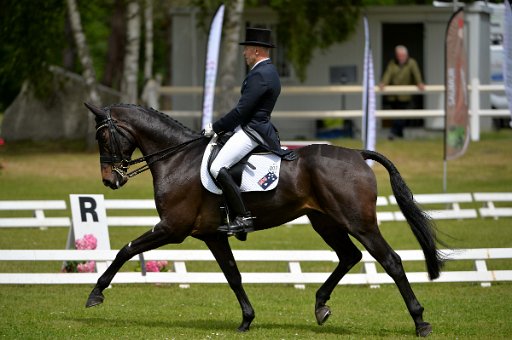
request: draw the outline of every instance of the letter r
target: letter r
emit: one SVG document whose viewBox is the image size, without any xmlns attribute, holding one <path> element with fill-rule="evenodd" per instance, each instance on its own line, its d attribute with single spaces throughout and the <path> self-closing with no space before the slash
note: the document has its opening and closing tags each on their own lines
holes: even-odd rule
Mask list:
<svg viewBox="0 0 512 340">
<path fill-rule="evenodd" d="M 87 222 L 87 216 L 86 216 L 88 213 L 92 215 L 92 219 L 94 222 L 98 222 L 99 220 L 96 210 L 97 204 L 93 197 L 85 197 L 81 196 L 83 197 L 79 197 L 79 202 L 81 218 L 82 222 Z"/>
</svg>

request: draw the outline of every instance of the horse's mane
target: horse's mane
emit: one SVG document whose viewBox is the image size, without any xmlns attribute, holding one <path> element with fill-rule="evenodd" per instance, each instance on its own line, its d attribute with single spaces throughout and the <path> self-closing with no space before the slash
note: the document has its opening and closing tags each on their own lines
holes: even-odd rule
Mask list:
<svg viewBox="0 0 512 340">
<path fill-rule="evenodd" d="M 110 110 L 115 107 L 135 109 L 151 115 L 155 115 L 161 118 L 165 122 L 169 123 L 171 125 L 177 126 L 182 129 L 192 134 L 198 134 L 198 132 L 186 126 L 182 123 L 168 115 L 152 108 L 147 108 L 139 105 L 133 104 L 117 103 L 119 104 L 113 104 L 108 106 L 103 109 L 106 110 Z"/>
</svg>

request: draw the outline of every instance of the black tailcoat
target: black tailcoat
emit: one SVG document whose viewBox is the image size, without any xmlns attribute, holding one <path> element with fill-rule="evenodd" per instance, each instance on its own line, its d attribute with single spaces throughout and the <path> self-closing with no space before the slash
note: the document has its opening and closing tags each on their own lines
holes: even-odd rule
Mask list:
<svg viewBox="0 0 512 340">
<path fill-rule="evenodd" d="M 275 67 L 269 59 L 262 62 L 257 65 L 248 73 L 241 87 L 241 96 L 236 107 L 229 112 L 213 124 L 213 130 L 218 134 L 233 131 L 239 124 L 248 135 L 266 149 L 282 156 L 290 152 L 281 149 L 279 137 L 276 129 L 270 121 L 271 114 L 281 90 L 281 86 L 279 76 Z"/>
</svg>

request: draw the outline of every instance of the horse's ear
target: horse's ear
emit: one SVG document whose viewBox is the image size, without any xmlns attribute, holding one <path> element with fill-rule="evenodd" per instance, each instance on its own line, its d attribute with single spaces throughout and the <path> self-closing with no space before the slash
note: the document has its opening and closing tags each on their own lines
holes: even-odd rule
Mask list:
<svg viewBox="0 0 512 340">
<path fill-rule="evenodd" d="M 91 112 L 97 116 L 105 116 L 106 114 L 102 109 L 95 106 L 86 102 L 84 102 L 84 104 Z"/>
</svg>

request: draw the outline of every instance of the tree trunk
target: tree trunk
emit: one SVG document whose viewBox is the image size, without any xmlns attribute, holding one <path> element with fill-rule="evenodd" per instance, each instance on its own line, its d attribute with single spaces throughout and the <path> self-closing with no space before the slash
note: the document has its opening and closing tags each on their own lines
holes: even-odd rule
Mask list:
<svg viewBox="0 0 512 340">
<path fill-rule="evenodd" d="M 102 83 L 107 86 L 119 89 L 123 70 L 123 66 L 126 34 L 126 0 L 116 0 L 114 6 L 114 11 L 112 15 L 110 25 L 111 31 L 108 42 L 107 60 L 105 66 L 104 75 Z"/>
<path fill-rule="evenodd" d="M 121 85 L 121 91 L 123 94 L 122 101 L 126 103 L 137 103 L 138 94 L 137 87 L 139 55 L 140 45 L 141 28 L 140 7 L 138 1 L 132 1 L 128 4 L 127 17 L 127 39 L 125 56 L 124 61 L 124 66 L 123 77 Z"/>
<path fill-rule="evenodd" d="M 166 71 L 163 76 L 162 81 L 163 85 L 168 85 L 172 84 L 173 68 L 172 60 L 173 42 L 172 35 L 173 37 L 172 20 L 171 10 L 166 10 L 164 16 L 165 14 L 165 20 L 163 25 L 165 28 L 165 41 L 164 50 L 165 60 L 167 60 Z M 162 106 L 168 109 L 172 108 L 172 96 L 162 96 L 159 101 Z"/>
<path fill-rule="evenodd" d="M 65 27 L 64 29 L 66 42 L 66 46 L 63 51 L 63 66 L 66 70 L 73 71 L 75 67 L 76 59 L 76 50 L 74 41 L 74 37 L 70 22 L 69 15 L 65 20 Z"/>
<path fill-rule="evenodd" d="M 144 73 L 144 81 L 146 82 L 153 77 L 153 0 L 146 0 L 145 3 L 144 19 L 145 25 L 145 50 Z"/>
<path fill-rule="evenodd" d="M 97 91 L 97 84 L 96 77 L 86 38 L 83 32 L 80 15 L 75 0 L 67 0 L 67 3 L 71 28 L 74 36 L 79 58 L 83 68 L 83 75 L 88 93 L 87 101 L 98 106 L 101 104 L 99 95 Z M 95 145 L 95 129 L 94 118 L 92 114 L 88 114 L 88 123 L 86 140 L 87 148 L 91 151 Z"/>
<path fill-rule="evenodd" d="M 236 103 L 238 96 L 234 91 L 237 84 L 235 77 L 236 72 L 236 68 L 240 59 L 238 44 L 242 27 L 242 16 L 244 5 L 244 0 L 235 0 L 226 3 L 226 11 L 224 25 L 224 38 L 222 44 L 222 48 L 223 54 L 221 59 L 219 83 L 220 91 L 217 102 L 217 110 L 221 116 L 231 110 Z"/>
</svg>

